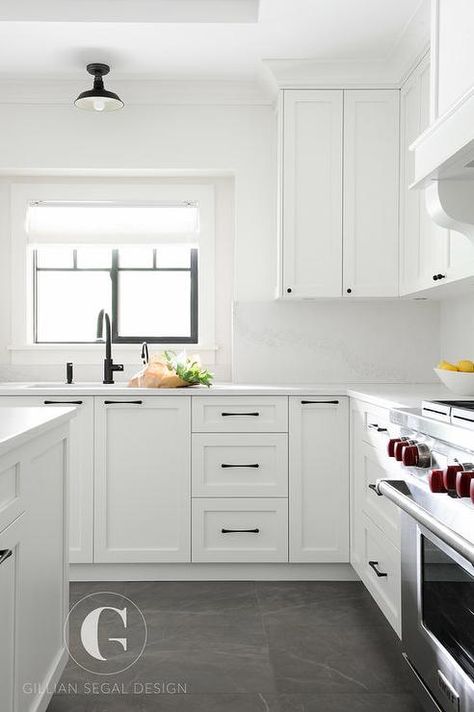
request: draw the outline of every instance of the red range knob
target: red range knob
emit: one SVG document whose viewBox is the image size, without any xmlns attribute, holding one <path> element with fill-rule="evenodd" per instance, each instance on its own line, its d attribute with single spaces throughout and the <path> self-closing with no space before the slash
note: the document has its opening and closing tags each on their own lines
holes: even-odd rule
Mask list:
<svg viewBox="0 0 474 712">
<path fill-rule="evenodd" d="M 445 493 L 446 489 L 444 485 L 444 471 L 440 469 L 434 469 L 428 473 L 428 480 L 431 492 L 436 493 Z"/>
<path fill-rule="evenodd" d="M 462 471 L 457 473 L 456 480 L 456 491 L 459 497 L 469 497 L 470 495 L 471 481 L 474 477 L 474 472 L 470 471 Z"/>
<path fill-rule="evenodd" d="M 395 455 L 395 445 L 403 441 L 402 440 L 401 438 L 392 438 L 394 439 L 389 439 L 387 447 L 387 452 L 389 457 L 394 457 Z"/>
<path fill-rule="evenodd" d="M 418 449 L 416 445 L 406 445 L 402 450 L 402 459 L 403 465 L 408 467 L 412 467 L 417 465 L 419 460 L 419 453 Z"/>
<path fill-rule="evenodd" d="M 394 455 L 396 460 L 400 462 L 402 462 L 403 454 L 404 449 L 408 446 L 414 444 L 413 441 L 405 440 L 401 440 L 401 441 L 395 444 L 394 451 Z"/>
<path fill-rule="evenodd" d="M 444 477 L 443 479 L 446 490 L 456 490 L 456 479 L 457 473 L 462 471 L 463 467 L 460 465 L 450 465 L 445 468 L 444 473 Z"/>
</svg>

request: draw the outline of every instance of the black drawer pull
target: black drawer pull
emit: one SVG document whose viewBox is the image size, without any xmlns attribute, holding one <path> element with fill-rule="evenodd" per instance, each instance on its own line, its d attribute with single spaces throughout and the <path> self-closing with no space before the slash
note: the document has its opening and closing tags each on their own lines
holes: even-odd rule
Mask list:
<svg viewBox="0 0 474 712">
<path fill-rule="evenodd" d="M 324 401 L 320 400 L 321 401 L 306 400 L 302 400 L 301 403 L 302 405 L 311 404 L 332 404 L 336 405 L 339 404 L 339 400 L 328 400 Z"/>
<path fill-rule="evenodd" d="M 376 484 L 370 483 L 368 484 L 368 488 L 377 494 L 377 496 L 383 496 L 378 490 Z"/>
<path fill-rule="evenodd" d="M 259 412 L 255 412 L 237 413 L 225 412 L 221 412 L 221 416 L 223 417 L 227 417 L 232 416 L 230 417 L 237 416 L 250 416 L 257 417 L 261 414 Z"/>
<path fill-rule="evenodd" d="M 369 423 L 367 427 L 370 430 L 375 430 L 380 433 L 381 432 L 387 432 L 387 428 L 382 427 L 375 423 Z"/>
<path fill-rule="evenodd" d="M 250 533 L 257 534 L 261 531 L 257 528 L 253 529 L 230 529 L 222 528 L 221 531 L 223 534 L 232 533 Z"/>
<path fill-rule="evenodd" d="M 114 404 L 131 404 L 140 405 L 144 402 L 142 400 L 126 401 L 117 401 L 105 400 L 104 403 L 105 405 Z"/>
<path fill-rule="evenodd" d="M 259 468 L 259 464 L 258 463 L 252 464 L 232 464 L 222 463 L 220 467 L 224 469 L 227 468 Z"/>
<path fill-rule="evenodd" d="M 10 557 L 11 557 L 13 552 L 9 549 L 4 549 L 6 550 L 0 550 L 0 564 L 1 564 L 5 561 Z"/>
<path fill-rule="evenodd" d="M 44 403 L 46 405 L 56 404 L 71 405 L 82 405 L 83 401 L 82 400 L 74 401 L 61 401 L 45 400 Z"/>
<path fill-rule="evenodd" d="M 369 565 L 373 570 L 377 576 L 378 577 L 388 577 L 388 574 L 380 571 L 378 568 L 378 561 L 369 561 L 368 563 Z"/>
</svg>

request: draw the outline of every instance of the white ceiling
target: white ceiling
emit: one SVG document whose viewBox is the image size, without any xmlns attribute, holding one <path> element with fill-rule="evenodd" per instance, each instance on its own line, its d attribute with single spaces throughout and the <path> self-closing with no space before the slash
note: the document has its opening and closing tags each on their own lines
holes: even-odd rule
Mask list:
<svg viewBox="0 0 474 712">
<path fill-rule="evenodd" d="M 262 59 L 311 59 L 322 61 L 380 62 L 389 60 L 401 42 L 408 24 L 420 7 L 420 0 L 260 0 L 258 22 L 252 14 L 257 8 L 257 0 L 172 0 L 104 0 L 17 0 L 0 9 L 0 75 L 15 77 L 31 75 L 74 77 L 84 76 L 84 84 L 90 83 L 84 72 L 85 63 L 99 61 L 110 63 L 114 77 L 229 79 L 251 80 L 259 74 Z M 114 21 L 98 22 L 93 20 L 106 17 L 107 7 Z M 187 21 L 190 6 L 194 9 L 191 22 Z M 64 21 L 66 17 L 76 17 L 76 21 Z M 171 4 L 176 11 L 171 16 Z M 42 19 L 38 20 L 39 7 Z M 182 14 L 187 6 L 188 14 Z"/>
</svg>

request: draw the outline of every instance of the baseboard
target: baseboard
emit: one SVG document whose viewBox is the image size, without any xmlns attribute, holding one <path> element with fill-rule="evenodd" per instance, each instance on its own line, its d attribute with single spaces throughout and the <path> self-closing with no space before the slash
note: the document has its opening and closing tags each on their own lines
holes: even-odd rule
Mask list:
<svg viewBox="0 0 474 712">
<path fill-rule="evenodd" d="M 60 652 L 53 664 L 48 677 L 41 683 L 39 697 L 27 708 L 33 712 L 46 712 L 49 706 L 50 701 L 59 682 L 65 667 L 69 659 L 69 654 L 65 646 Z"/>
<path fill-rule="evenodd" d="M 350 563 L 325 564 L 194 564 L 71 564 L 70 569 L 70 581 L 146 581 L 207 580 L 211 581 L 228 580 L 279 580 L 283 581 L 300 580 L 314 581 L 321 580 L 332 580 L 353 581 L 359 579 Z"/>
</svg>

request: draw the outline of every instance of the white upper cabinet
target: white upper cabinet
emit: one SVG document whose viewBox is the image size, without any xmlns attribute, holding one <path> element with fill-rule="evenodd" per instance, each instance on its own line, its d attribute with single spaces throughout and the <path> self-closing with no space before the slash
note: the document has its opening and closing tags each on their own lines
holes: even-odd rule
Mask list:
<svg viewBox="0 0 474 712">
<path fill-rule="evenodd" d="M 379 297 L 398 296 L 399 96 L 398 90 L 284 90 L 280 108 L 281 140 L 280 165 L 280 297 L 289 299 L 346 296 Z"/>
<path fill-rule="evenodd" d="M 293 298 L 310 297 L 336 297 L 341 295 L 342 283 L 342 170 L 343 132 L 343 92 L 339 90 L 288 90 L 283 92 L 281 123 L 282 127 L 281 168 L 281 224 L 282 236 L 281 295 Z"/>
<path fill-rule="evenodd" d="M 191 398 L 178 396 L 150 396 L 136 399 L 132 397 L 122 398 L 96 399 L 95 484 L 95 562 L 118 562 L 190 562 L 190 515 Z"/>
<path fill-rule="evenodd" d="M 428 213 L 425 204 L 425 195 L 423 190 L 410 190 L 409 187 L 414 179 L 414 154 L 408 148 L 429 125 L 429 102 L 430 70 L 429 63 L 426 58 L 413 73 L 402 88 L 401 99 L 401 210 L 400 289 L 402 294 L 412 293 L 433 286 L 438 280 L 433 280 L 433 276 L 445 275 L 448 262 L 448 232 L 434 223 Z"/>
<path fill-rule="evenodd" d="M 398 203 L 399 181 L 399 92 L 395 90 L 350 90 L 344 92 L 344 118 L 343 255 L 344 294 L 363 297 L 383 297 L 398 296 Z"/>
<path fill-rule="evenodd" d="M 474 275 L 474 245 L 466 236 L 443 228 L 435 223 L 428 213 L 425 202 L 425 193 L 423 189 L 413 190 L 408 189 L 414 178 L 414 153 L 408 149 L 415 139 L 427 129 L 430 123 L 430 67 L 428 58 L 424 59 L 404 84 L 401 94 L 401 199 L 400 260 L 400 294 L 411 294 Z"/>
</svg>

